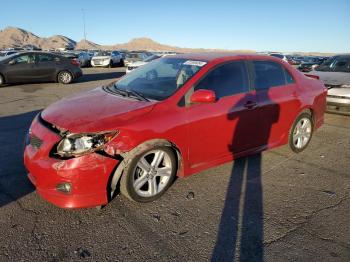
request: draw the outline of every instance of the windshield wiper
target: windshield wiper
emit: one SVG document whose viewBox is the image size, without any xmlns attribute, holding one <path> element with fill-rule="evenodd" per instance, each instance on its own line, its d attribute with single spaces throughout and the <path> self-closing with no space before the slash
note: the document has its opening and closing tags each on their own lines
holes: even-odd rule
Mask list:
<svg viewBox="0 0 350 262">
<path fill-rule="evenodd" d="M 151 101 L 148 99 L 142 94 L 134 90 L 127 90 L 125 91 L 129 93 L 129 95 L 131 94 L 135 96 L 140 100 L 147 101 Z"/>
</svg>

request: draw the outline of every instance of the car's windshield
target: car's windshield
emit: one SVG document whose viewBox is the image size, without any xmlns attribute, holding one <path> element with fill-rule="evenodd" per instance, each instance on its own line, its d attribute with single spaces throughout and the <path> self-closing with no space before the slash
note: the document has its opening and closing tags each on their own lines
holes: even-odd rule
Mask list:
<svg viewBox="0 0 350 262">
<path fill-rule="evenodd" d="M 12 54 L 4 56 L 2 56 L 0 57 L 0 61 L 2 61 L 8 59 L 10 60 L 11 58 L 16 56 L 18 54 L 16 53 L 12 53 Z"/>
<path fill-rule="evenodd" d="M 153 55 L 149 57 L 145 59 L 144 58 L 144 62 L 149 62 L 157 59 L 161 57 L 158 55 Z"/>
<path fill-rule="evenodd" d="M 141 94 L 146 98 L 160 101 L 165 99 L 173 94 L 177 90 L 183 86 L 186 82 L 204 66 L 207 62 L 200 61 L 196 61 L 180 58 L 162 58 L 151 62 L 140 68 L 132 72 L 124 77 L 113 86 L 117 89 L 131 91 L 135 91 Z"/>
<path fill-rule="evenodd" d="M 111 54 L 111 52 L 103 51 L 98 51 L 100 52 L 96 52 L 95 55 L 96 56 L 110 56 Z"/>
</svg>

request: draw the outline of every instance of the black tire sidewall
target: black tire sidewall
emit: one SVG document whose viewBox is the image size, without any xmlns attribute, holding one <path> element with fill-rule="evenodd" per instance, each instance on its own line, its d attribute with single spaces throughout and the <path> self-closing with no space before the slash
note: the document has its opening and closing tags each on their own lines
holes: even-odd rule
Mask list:
<svg viewBox="0 0 350 262">
<path fill-rule="evenodd" d="M 122 183 L 127 192 L 128 197 L 137 202 L 151 202 L 161 197 L 167 190 L 173 182 L 176 175 L 177 169 L 177 163 L 175 155 L 172 149 L 168 147 L 155 147 L 144 151 L 136 156 L 129 164 L 125 169 L 123 174 L 121 183 Z M 168 154 L 170 158 L 172 165 L 173 169 L 167 185 L 163 189 L 163 190 L 156 195 L 151 197 L 143 197 L 137 194 L 133 187 L 133 177 L 136 166 L 140 158 L 148 152 L 154 150 L 158 150 L 158 149 L 162 150 Z M 122 192 L 123 194 L 123 189 Z"/>
<path fill-rule="evenodd" d="M 311 114 L 307 112 L 302 112 L 304 113 L 299 114 L 292 126 L 289 133 L 289 146 L 293 152 L 298 153 L 299 153 L 305 150 L 308 146 L 312 138 L 314 129 L 314 125 L 313 121 L 312 116 Z M 304 147 L 300 148 L 296 148 L 293 142 L 293 136 L 294 130 L 297 124 L 302 118 L 307 118 L 310 120 L 311 124 L 311 134 L 309 139 L 307 143 Z"/>
</svg>

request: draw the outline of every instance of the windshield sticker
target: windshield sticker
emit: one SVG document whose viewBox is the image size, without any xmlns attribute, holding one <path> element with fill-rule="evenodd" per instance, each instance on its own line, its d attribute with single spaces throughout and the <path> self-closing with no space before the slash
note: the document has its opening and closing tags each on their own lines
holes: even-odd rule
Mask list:
<svg viewBox="0 0 350 262">
<path fill-rule="evenodd" d="M 182 64 L 185 64 L 183 65 L 197 66 L 201 67 L 207 64 L 207 62 L 200 61 L 188 60 Z"/>
</svg>

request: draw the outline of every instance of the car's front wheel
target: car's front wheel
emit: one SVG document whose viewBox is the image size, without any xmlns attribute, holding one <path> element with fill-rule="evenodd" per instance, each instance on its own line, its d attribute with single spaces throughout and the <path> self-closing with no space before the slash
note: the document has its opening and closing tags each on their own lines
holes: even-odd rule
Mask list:
<svg viewBox="0 0 350 262">
<path fill-rule="evenodd" d="M 165 193 L 172 183 L 175 177 L 177 168 L 175 154 L 169 147 L 157 147 L 143 152 L 134 158 L 127 166 L 124 170 L 120 185 L 120 190 L 122 194 L 132 200 L 139 202 L 150 202 L 155 200 Z"/>
<path fill-rule="evenodd" d="M 312 115 L 308 112 L 304 112 L 299 115 L 296 119 L 290 131 L 289 136 L 289 145 L 292 150 L 297 153 L 298 153 L 304 150 L 308 145 L 311 139 L 313 131 L 313 124 Z"/>
<path fill-rule="evenodd" d="M 110 60 L 109 67 L 110 68 L 112 68 L 114 65 L 113 60 Z"/>
<path fill-rule="evenodd" d="M 63 71 L 59 72 L 59 73 L 57 77 L 59 83 L 64 84 L 70 84 L 72 82 L 73 78 L 72 74 L 68 71 Z"/>
</svg>

